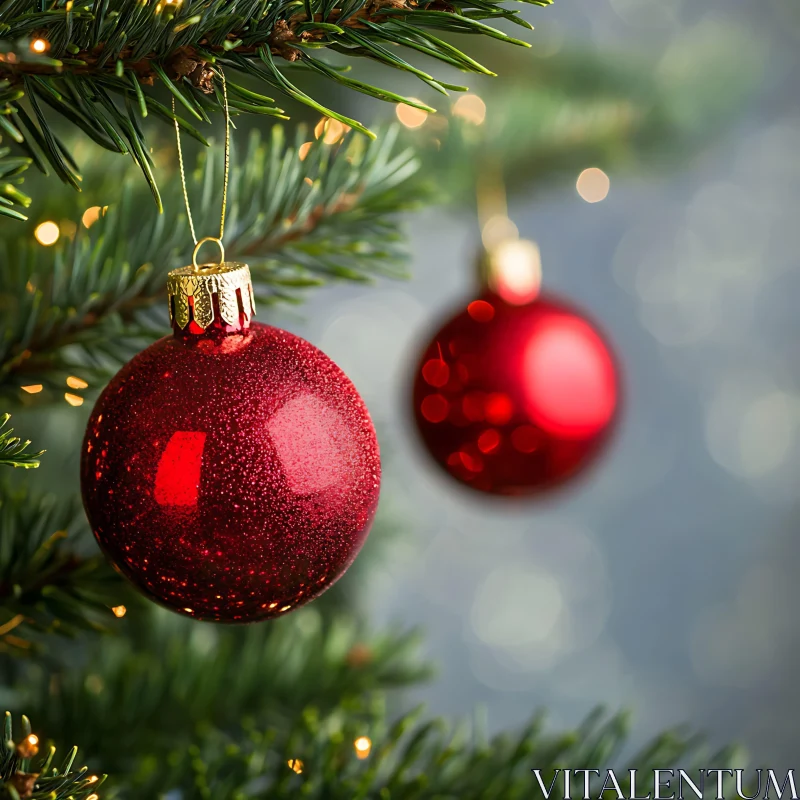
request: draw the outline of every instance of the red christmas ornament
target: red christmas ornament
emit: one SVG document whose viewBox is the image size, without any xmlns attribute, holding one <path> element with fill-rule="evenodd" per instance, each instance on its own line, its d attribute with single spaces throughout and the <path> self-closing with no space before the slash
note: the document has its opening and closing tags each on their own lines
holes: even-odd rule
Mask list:
<svg viewBox="0 0 800 800">
<path fill-rule="evenodd" d="M 377 507 L 380 482 L 379 448 L 367 409 L 349 379 L 325 354 L 303 339 L 276 328 L 250 322 L 252 299 L 249 271 L 245 265 L 221 264 L 195 271 L 191 267 L 169 273 L 174 335 L 158 340 L 123 367 L 100 396 L 88 422 L 81 463 L 82 492 L 87 515 L 98 542 L 117 569 L 149 597 L 195 619 L 245 623 L 276 617 L 317 597 L 344 573 L 365 541 Z"/>
<path fill-rule="evenodd" d="M 479 491 L 503 495 L 531 495 L 563 483 L 588 465 L 608 439 L 619 401 L 615 362 L 605 341 L 583 314 L 556 298 L 538 293 L 538 272 L 535 281 L 521 278 L 513 257 L 509 273 L 493 275 L 492 286 L 471 302 L 465 303 L 428 343 L 417 368 L 413 392 L 415 419 L 424 444 L 438 464 L 460 482 Z"/>
</svg>

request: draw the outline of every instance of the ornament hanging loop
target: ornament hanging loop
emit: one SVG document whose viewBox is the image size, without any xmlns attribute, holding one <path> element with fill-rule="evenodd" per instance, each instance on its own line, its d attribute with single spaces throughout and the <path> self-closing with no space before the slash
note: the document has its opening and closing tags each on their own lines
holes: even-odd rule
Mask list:
<svg viewBox="0 0 800 800">
<path fill-rule="evenodd" d="M 201 265 L 198 264 L 197 257 L 202 246 L 207 242 L 212 242 L 218 245 L 220 253 L 220 258 L 218 264 L 223 264 L 225 261 L 225 250 L 221 238 L 208 236 L 199 240 L 195 245 L 192 256 L 192 264 L 193 268 L 196 272 L 201 270 Z"/>
<path fill-rule="evenodd" d="M 231 122 L 226 79 L 222 70 L 218 68 L 213 71 L 219 76 L 222 87 L 225 128 L 223 183 L 219 237 L 206 237 L 198 242 L 189 201 L 180 133 L 180 127 L 176 111 L 175 97 L 172 98 L 172 113 L 175 130 L 180 175 L 186 212 L 192 238 L 196 245 L 193 257 L 193 265 L 197 268 L 196 255 L 199 245 L 208 240 L 217 241 L 223 254 L 220 263 L 224 262 L 224 252 L 221 241 L 224 235 L 230 166 L 230 132 Z"/>
</svg>

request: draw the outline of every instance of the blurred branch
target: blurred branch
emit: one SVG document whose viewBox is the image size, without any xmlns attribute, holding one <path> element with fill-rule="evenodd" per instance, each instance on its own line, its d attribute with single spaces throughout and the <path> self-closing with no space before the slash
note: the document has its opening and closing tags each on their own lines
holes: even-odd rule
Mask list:
<svg viewBox="0 0 800 800">
<path fill-rule="evenodd" d="M 80 733 L 79 741 L 93 763 L 102 763 L 107 771 L 123 776 L 113 782 L 127 786 L 133 798 L 156 796 L 142 788 L 151 780 L 167 781 L 164 772 L 152 775 L 153 764 L 166 765 L 165 754 L 173 750 L 186 752 L 211 719 L 222 729 L 236 729 L 245 718 L 284 728 L 291 727 L 307 707 L 315 707 L 325 714 L 350 707 L 367 693 L 410 685 L 426 678 L 429 669 L 418 661 L 418 635 L 394 632 L 372 637 L 349 613 L 326 620 L 314 606 L 266 625 L 239 627 L 200 625 L 148 606 L 117 621 L 122 635 L 95 641 L 79 665 L 68 659 L 60 668 L 28 674 L 19 702 L 39 718 L 46 734 L 59 740 L 65 732 Z M 215 797 L 231 797 L 221 792 Z"/>
<path fill-rule="evenodd" d="M 80 630 L 105 630 L 113 617 L 110 610 L 127 591 L 122 582 L 101 556 L 83 557 L 74 550 L 76 510 L 73 504 L 50 497 L 35 497 L 23 491 L 14 493 L 0 486 L 0 651 L 23 653 L 39 648 L 41 634 L 72 636 Z"/>
<path fill-rule="evenodd" d="M 538 769 L 547 786 L 567 764 L 572 769 L 595 769 L 598 765 L 615 763 L 628 740 L 627 714 L 609 716 L 597 710 L 576 730 L 547 733 L 541 713 L 520 733 L 503 733 L 489 739 L 479 725 L 464 725 L 454 728 L 442 719 L 422 720 L 420 709 L 391 722 L 380 697 L 326 714 L 310 707 L 284 725 L 262 727 L 250 721 L 240 732 L 204 731 L 192 747 L 173 751 L 170 770 L 149 785 L 179 790 L 182 797 L 201 798 L 231 797 L 240 800 L 282 800 L 300 796 L 346 800 L 398 797 L 420 800 L 483 800 L 487 798 L 522 800 L 536 794 L 537 782 L 530 770 Z M 689 769 L 711 763 L 735 764 L 737 756 L 731 749 L 709 757 L 698 738 L 677 730 L 659 735 L 631 758 L 630 767 L 638 771 L 636 790 L 642 796 L 654 791 L 652 771 L 673 763 L 686 764 Z M 629 797 L 630 781 L 628 769 L 617 769 L 622 790 Z M 601 781 L 599 777 L 591 792 L 599 792 Z"/>
</svg>

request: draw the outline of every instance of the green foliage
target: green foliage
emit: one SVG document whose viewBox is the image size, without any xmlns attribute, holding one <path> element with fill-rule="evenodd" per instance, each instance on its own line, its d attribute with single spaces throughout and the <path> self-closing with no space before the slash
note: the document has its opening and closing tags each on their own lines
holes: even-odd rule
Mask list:
<svg viewBox="0 0 800 800">
<path fill-rule="evenodd" d="M 39 457 L 46 451 L 41 451 L 36 453 L 26 452 L 31 442 L 13 436 L 13 429 L 9 428 L 4 431 L 2 429 L 10 419 L 11 414 L 0 414 L 0 465 L 24 468 L 37 468 L 40 464 Z"/>
<path fill-rule="evenodd" d="M 251 723 L 234 736 L 217 731 L 208 732 L 190 751 L 177 752 L 168 760 L 172 773 L 162 787 L 179 787 L 185 800 L 206 800 L 223 796 L 232 800 L 277 800 L 300 797 L 330 800 L 387 800 L 392 797 L 419 800 L 520 800 L 540 795 L 532 769 L 537 768 L 548 785 L 557 768 L 593 769 L 618 759 L 627 741 L 628 719 L 624 714 L 609 717 L 598 709 L 576 730 L 553 733 L 547 731 L 541 713 L 519 734 L 502 733 L 489 740 L 478 726 L 464 725 L 454 728 L 441 719 L 421 720 L 419 710 L 390 723 L 379 697 L 377 701 L 325 715 L 310 707 L 285 729 L 261 728 Z M 642 774 L 636 791 L 652 792 L 652 769 L 675 763 L 704 767 L 702 742 L 680 731 L 670 731 L 655 738 L 629 761 Z M 353 741 L 366 734 L 371 739 L 372 749 L 366 759 L 357 759 Z M 733 751 L 722 751 L 709 759 L 710 763 L 735 763 Z"/>
<path fill-rule="evenodd" d="M 531 27 L 498 0 L 433 0 L 420 4 L 406 0 L 349 0 L 339 6 L 327 0 L 229 0 L 142 3 L 138 0 L 95 0 L 76 6 L 73 0 L 56 0 L 45 7 L 39 0 L 9 0 L 2 7 L 0 78 L 0 128 L 43 173 L 54 172 L 62 181 L 80 190 L 81 176 L 76 159 L 52 127 L 52 112 L 68 121 L 98 145 L 110 151 L 131 156 L 145 176 L 159 209 L 163 206 L 154 175 L 154 163 L 141 121 L 149 115 L 168 121 L 176 119 L 187 133 L 204 142 L 192 121 L 205 123 L 222 102 L 218 74 L 222 69 L 228 76 L 231 112 L 286 118 L 274 99 L 263 94 L 263 88 L 306 105 L 357 130 L 372 135 L 361 123 L 323 106 L 290 78 L 287 61 L 361 93 L 390 102 L 419 103 L 349 76 L 344 71 L 312 55 L 323 48 L 353 59 L 365 58 L 412 74 L 439 92 L 465 89 L 437 79 L 403 59 L 397 45 L 468 72 L 489 73 L 487 69 L 431 31 L 480 35 L 519 45 L 526 44 L 485 23 L 485 19 L 502 19 Z M 25 205 L 28 200 L 9 188 L 0 193 L 0 214 L 21 217 L 13 205 Z M 162 86 L 183 110 L 178 116 L 155 97 L 151 86 Z M 0 171 L 13 172 L 12 164 L 0 162 Z M 537 5 L 547 5 L 552 0 L 525 0 Z M 254 89 L 233 78 L 238 72 Z"/>
<path fill-rule="evenodd" d="M 75 505 L 51 496 L 37 497 L 24 491 L 14 492 L 0 485 L 0 652 L 28 653 L 42 644 L 42 635 L 55 633 L 72 637 L 80 630 L 103 630 L 113 617 L 109 609 L 128 594 L 121 581 L 100 555 L 83 556 L 76 546 L 78 523 Z"/>
<path fill-rule="evenodd" d="M 142 196 L 144 188 L 129 176 L 119 200 L 88 231 L 79 224 L 73 241 L 66 239 L 51 248 L 41 248 L 26 229 L 17 227 L 0 245 L 0 397 L 10 404 L 31 400 L 18 387 L 39 382 L 46 388 L 35 400 L 62 397 L 64 382 L 73 372 L 95 385 L 166 329 L 163 311 L 166 271 L 188 263 L 191 243 L 178 182 L 174 180 L 167 211 L 160 215 Z M 251 267 L 259 304 L 297 299 L 299 290 L 331 280 L 366 280 L 376 275 L 403 276 L 404 243 L 399 231 L 399 212 L 415 207 L 425 194 L 411 187 L 418 165 L 411 151 L 396 149 L 396 129 L 388 129 L 377 143 L 352 135 L 336 146 L 318 140 L 299 156 L 308 132 L 300 128 L 291 144 L 285 140 L 282 128 L 275 126 L 267 146 L 254 134 L 241 160 L 235 158 L 231 174 L 225 244 L 228 259 L 246 261 Z M 192 203 L 198 232 L 217 231 L 222 167 L 218 153 L 212 152 L 190 176 Z"/>
<path fill-rule="evenodd" d="M 31 725 L 27 717 L 22 717 L 22 738 L 18 744 L 13 739 L 12 716 L 6 711 L 2 743 L 0 741 L 0 797 L 9 800 L 87 800 L 92 796 L 96 797 L 95 790 L 105 782 L 106 776 L 91 775 L 85 766 L 74 771 L 73 767 L 77 754 L 77 748 L 73 747 L 60 767 L 53 766 L 56 748 L 50 746 L 46 758 L 34 760 L 40 748 L 39 737 L 32 733 Z"/>
<path fill-rule="evenodd" d="M 41 671 L 32 664 L 17 702 L 38 719 L 43 733 L 57 741 L 75 735 L 93 764 L 112 774 L 111 782 L 126 798 L 156 797 L 155 787 L 165 789 L 168 772 L 167 752 L 184 753 L 207 733 L 210 719 L 221 730 L 237 731 L 243 719 L 282 730 L 292 728 L 308 706 L 328 715 L 344 708 L 356 708 L 369 693 L 408 685 L 426 678 L 429 669 L 416 658 L 417 635 L 395 632 L 373 637 L 349 613 L 325 618 L 317 604 L 269 624 L 239 628 L 197 623 L 158 610 L 148 604 L 116 622 L 120 636 L 100 638 L 89 646 L 86 661 L 69 660 Z"/>
</svg>

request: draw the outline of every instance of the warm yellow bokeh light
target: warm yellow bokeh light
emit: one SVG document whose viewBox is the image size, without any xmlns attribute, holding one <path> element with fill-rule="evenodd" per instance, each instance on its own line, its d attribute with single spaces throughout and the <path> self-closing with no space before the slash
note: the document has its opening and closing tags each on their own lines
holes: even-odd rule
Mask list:
<svg viewBox="0 0 800 800">
<path fill-rule="evenodd" d="M 530 302 L 538 295 L 541 283 L 541 255 L 538 247 L 532 240 L 506 240 L 496 246 L 490 253 L 490 282 L 492 289 L 511 305 L 520 305 Z"/>
<path fill-rule="evenodd" d="M 399 121 L 407 128 L 414 129 L 423 125 L 429 114 L 425 111 L 406 104 L 398 104 L 396 107 L 396 115 Z M 415 100 L 417 98 L 410 98 Z"/>
<path fill-rule="evenodd" d="M 30 47 L 33 52 L 38 53 L 44 53 L 48 49 L 49 45 L 47 41 L 39 38 L 32 41 Z"/>
<path fill-rule="evenodd" d="M 302 761 L 298 759 L 291 759 L 286 763 L 295 773 L 300 774 L 303 772 L 304 765 Z"/>
<path fill-rule="evenodd" d="M 298 154 L 301 161 L 305 160 L 314 142 L 306 142 L 301 145 L 298 149 Z"/>
<path fill-rule="evenodd" d="M 350 129 L 347 125 L 337 120 L 327 117 L 323 117 L 315 128 L 314 133 L 316 139 L 323 138 L 324 144 L 334 144 L 340 141 Z"/>
<path fill-rule="evenodd" d="M 576 186 L 578 192 L 582 199 L 589 203 L 596 203 L 602 201 L 608 196 L 610 188 L 610 180 L 607 174 L 598 168 L 588 168 L 579 175 Z"/>
<path fill-rule="evenodd" d="M 65 393 L 64 397 L 68 404 L 74 407 L 81 406 L 84 402 L 84 398 L 74 394 L 70 393 Z"/>
<path fill-rule="evenodd" d="M 59 225 L 52 221 L 47 221 L 38 225 L 34 231 L 34 236 L 39 243 L 46 246 L 52 245 L 58 240 L 60 233 Z"/>
<path fill-rule="evenodd" d="M 28 745 L 35 746 L 38 744 L 39 740 L 38 736 L 34 734 L 30 734 L 27 738 Z"/>
<path fill-rule="evenodd" d="M 94 206 L 87 209 L 82 216 L 82 223 L 87 229 L 98 220 L 103 210 L 100 206 Z"/>
<path fill-rule="evenodd" d="M 127 612 L 127 608 L 123 605 L 112 607 L 112 612 L 117 618 L 121 618 L 125 616 Z"/>
<path fill-rule="evenodd" d="M 31 394 L 35 394 L 40 392 L 44 389 L 42 384 L 34 384 L 32 385 L 22 386 L 21 389 L 25 392 Z"/>
<path fill-rule="evenodd" d="M 357 758 L 364 759 L 368 757 L 371 751 L 372 743 L 370 739 L 365 736 L 360 736 L 354 742 L 354 747 Z"/>
<path fill-rule="evenodd" d="M 70 376 L 66 379 L 66 383 L 70 388 L 77 389 L 84 389 L 88 387 L 88 383 L 84 380 L 76 376 Z"/>
<path fill-rule="evenodd" d="M 485 121 L 486 113 L 486 106 L 483 100 L 479 96 L 471 94 L 467 94 L 460 97 L 453 106 L 452 112 L 453 116 L 458 116 L 476 125 L 480 125 Z"/>
</svg>

